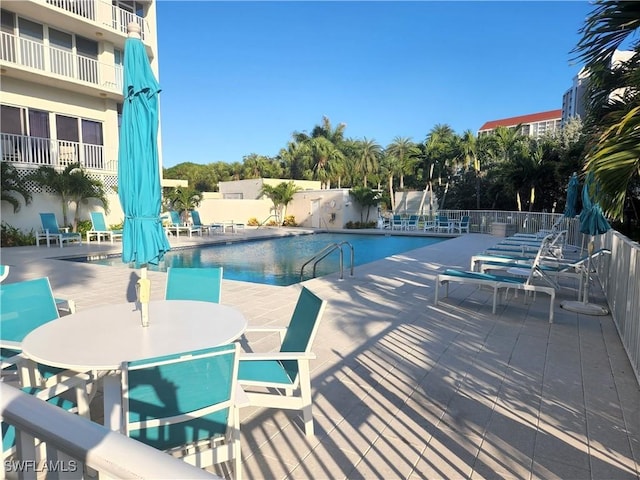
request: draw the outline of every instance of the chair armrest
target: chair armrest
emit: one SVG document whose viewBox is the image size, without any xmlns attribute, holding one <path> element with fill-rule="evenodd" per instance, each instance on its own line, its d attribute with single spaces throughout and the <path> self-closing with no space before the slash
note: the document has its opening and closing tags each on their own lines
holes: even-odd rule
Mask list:
<svg viewBox="0 0 640 480">
<path fill-rule="evenodd" d="M 266 353 L 241 353 L 239 359 L 241 361 L 253 361 L 276 360 L 308 360 L 315 359 L 316 355 L 312 352 L 270 352 Z"/>
</svg>

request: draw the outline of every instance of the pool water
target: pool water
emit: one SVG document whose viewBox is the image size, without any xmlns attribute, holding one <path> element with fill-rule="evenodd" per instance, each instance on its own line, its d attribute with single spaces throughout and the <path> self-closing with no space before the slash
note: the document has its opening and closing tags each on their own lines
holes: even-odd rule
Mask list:
<svg viewBox="0 0 640 480">
<path fill-rule="evenodd" d="M 301 267 L 310 259 L 328 245 L 347 241 L 354 247 L 354 265 L 358 266 L 390 256 L 437 243 L 446 239 L 404 236 L 320 233 L 321 234 L 298 235 L 285 237 L 211 245 L 170 251 L 159 266 L 150 266 L 150 270 L 166 271 L 167 267 L 191 267 L 195 268 L 223 266 L 223 278 L 227 279 L 283 286 L 294 284 L 301 281 Z M 335 250 L 316 265 L 316 276 L 322 276 L 339 271 L 339 251 Z M 118 257 L 90 261 L 90 263 L 116 266 L 125 266 Z M 350 260 L 350 248 L 344 245 L 344 276 L 349 276 Z M 303 281 L 311 278 L 313 270 L 313 261 L 305 267 Z"/>
</svg>

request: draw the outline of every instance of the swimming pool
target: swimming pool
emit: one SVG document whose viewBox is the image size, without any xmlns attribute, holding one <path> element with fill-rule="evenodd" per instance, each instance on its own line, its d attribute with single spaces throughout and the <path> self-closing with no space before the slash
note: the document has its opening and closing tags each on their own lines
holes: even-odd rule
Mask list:
<svg viewBox="0 0 640 480">
<path fill-rule="evenodd" d="M 358 266 L 396 254 L 431 245 L 446 240 L 442 238 L 402 236 L 322 233 L 219 244 L 169 251 L 159 266 L 150 266 L 150 270 L 166 271 L 167 267 L 204 267 L 223 266 L 223 278 L 227 279 L 283 286 L 301 282 L 300 275 L 302 265 L 326 246 L 334 243 L 349 242 L 354 248 L 354 265 Z M 317 265 L 316 276 L 321 276 L 339 271 L 339 253 L 336 249 Z M 126 267 L 118 256 L 96 260 L 92 260 L 88 263 Z M 350 256 L 350 249 L 344 246 L 344 275 L 349 276 Z M 304 280 L 311 278 L 313 262 L 306 266 Z"/>
</svg>

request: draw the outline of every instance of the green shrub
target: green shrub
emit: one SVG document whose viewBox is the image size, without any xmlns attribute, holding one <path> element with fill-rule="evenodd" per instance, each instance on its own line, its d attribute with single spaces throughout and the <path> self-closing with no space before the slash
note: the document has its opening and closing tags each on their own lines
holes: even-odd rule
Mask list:
<svg viewBox="0 0 640 480">
<path fill-rule="evenodd" d="M 376 228 L 377 226 L 377 222 L 373 221 L 367 222 L 362 222 L 358 221 L 354 222 L 350 221 L 346 223 L 345 228 L 348 229 L 365 229 Z"/>
<path fill-rule="evenodd" d="M 92 228 L 92 222 L 89 220 L 82 220 L 78 222 L 77 227 L 77 231 L 84 239 L 86 236 L 86 232 L 91 230 Z"/>
<path fill-rule="evenodd" d="M 285 217 L 283 224 L 283 226 L 293 227 L 297 226 L 297 224 L 293 215 L 289 215 Z"/>
<path fill-rule="evenodd" d="M 35 245 L 35 233 L 33 229 L 26 233 L 17 228 L 2 222 L 1 225 L 1 231 L 0 246 L 5 247 Z"/>
</svg>

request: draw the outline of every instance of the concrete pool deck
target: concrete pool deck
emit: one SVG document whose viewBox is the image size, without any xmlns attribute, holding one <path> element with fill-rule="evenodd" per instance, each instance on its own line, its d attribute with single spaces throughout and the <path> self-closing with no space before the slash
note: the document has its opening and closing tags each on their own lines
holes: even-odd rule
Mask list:
<svg viewBox="0 0 640 480">
<path fill-rule="evenodd" d="M 243 475 L 245 479 L 472 478 L 640 479 L 640 390 L 610 316 L 593 317 L 563 310 L 558 306 L 563 299 L 575 299 L 575 290 L 562 288 L 556 295 L 554 325 L 548 323 L 548 296 L 538 295 L 536 300 L 511 297 L 492 315 L 490 292 L 465 285 L 451 285 L 450 294 L 437 308 L 433 305 L 435 274 L 444 267 L 468 268 L 470 257 L 496 243 L 498 238 L 480 234 L 466 234 L 456 238 L 355 268 L 355 277 L 339 281 L 336 274 L 304 282 L 307 287 L 329 302 L 313 348 L 317 356 L 312 368 L 316 436 L 308 438 L 302 433 L 297 415 L 275 410 L 251 409 L 242 410 Z M 119 244 L 93 244 L 80 246 L 3 248 L 1 262 L 11 266 L 10 282 L 48 275 L 56 296 L 75 299 L 78 309 L 133 300 L 137 271 L 58 260 L 54 257 L 94 255 L 120 251 Z M 282 287 L 223 280 L 222 302 L 239 308 L 253 325 L 286 325 L 298 296 L 299 286 Z M 172 245 L 181 246 L 234 238 L 233 234 L 173 239 Z M 149 272 L 152 283 L 152 300 L 164 297 L 165 273 Z M 254 349 L 268 349 L 273 339 L 248 337 Z M 604 298 L 597 284 L 590 290 L 590 301 L 604 305 Z M 273 234 L 276 229 L 248 230 L 235 237 Z"/>
</svg>

